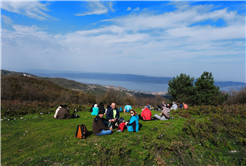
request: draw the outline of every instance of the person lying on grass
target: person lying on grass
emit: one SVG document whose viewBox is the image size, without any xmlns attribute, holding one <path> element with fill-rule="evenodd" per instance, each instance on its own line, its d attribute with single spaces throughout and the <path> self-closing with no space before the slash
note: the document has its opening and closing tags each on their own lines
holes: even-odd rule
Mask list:
<svg viewBox="0 0 246 166">
<path fill-rule="evenodd" d="M 110 122 L 112 123 L 109 125 L 115 126 L 115 123 L 118 121 L 120 114 L 117 108 L 116 109 L 116 104 L 114 103 L 112 103 L 110 108 L 107 110 L 106 117 L 109 121 Z"/>
<path fill-rule="evenodd" d="M 112 126 L 111 128 L 106 127 L 107 125 L 107 120 L 103 118 L 104 112 L 104 111 L 100 109 L 98 114 L 94 119 L 92 126 L 93 133 L 98 136 L 104 135 L 108 135 L 111 134 L 113 129 L 112 130 Z"/>
<path fill-rule="evenodd" d="M 137 115 L 135 110 L 131 110 L 130 113 L 131 117 L 128 124 L 128 122 L 126 122 L 126 126 L 129 132 L 138 132 L 139 130 L 139 126 L 138 119 L 139 119 L 138 115 Z"/>
<path fill-rule="evenodd" d="M 167 107 L 163 107 L 163 109 L 161 113 L 161 116 L 160 116 L 157 114 L 154 115 L 154 117 L 160 120 L 168 120 L 170 117 L 170 109 L 166 106 Z"/>
</svg>

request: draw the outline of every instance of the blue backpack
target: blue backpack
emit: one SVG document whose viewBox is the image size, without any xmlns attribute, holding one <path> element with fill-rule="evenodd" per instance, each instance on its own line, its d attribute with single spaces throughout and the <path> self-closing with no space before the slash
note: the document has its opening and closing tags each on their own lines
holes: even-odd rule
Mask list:
<svg viewBox="0 0 246 166">
<path fill-rule="evenodd" d="M 122 112 L 122 107 L 119 107 L 119 112 Z"/>
</svg>

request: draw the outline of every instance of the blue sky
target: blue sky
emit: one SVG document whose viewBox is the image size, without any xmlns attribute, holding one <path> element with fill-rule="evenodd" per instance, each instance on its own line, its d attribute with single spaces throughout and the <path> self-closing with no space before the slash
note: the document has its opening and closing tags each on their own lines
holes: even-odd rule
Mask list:
<svg viewBox="0 0 246 166">
<path fill-rule="evenodd" d="M 164 77 L 174 77 L 182 73 L 198 78 L 204 71 L 211 71 L 216 81 L 234 81 L 245 82 L 245 1 L 152 1 L 38 1 L 31 0 L 23 2 L 9 1 L 2 1 L 1 8 L 1 45 L 2 49 L 1 60 L 1 69 L 20 71 L 31 69 L 89 72 L 99 72 L 133 74 Z"/>
</svg>

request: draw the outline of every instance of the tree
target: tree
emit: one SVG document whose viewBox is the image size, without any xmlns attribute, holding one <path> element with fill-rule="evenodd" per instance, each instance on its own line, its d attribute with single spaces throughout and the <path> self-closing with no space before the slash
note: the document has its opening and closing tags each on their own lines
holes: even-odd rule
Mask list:
<svg viewBox="0 0 246 166">
<path fill-rule="evenodd" d="M 201 76 L 201 77 L 197 78 L 195 84 L 192 82 L 194 82 L 194 78 L 193 77 L 191 78 L 182 73 L 176 78 L 171 79 L 173 80 L 169 80 L 168 94 L 172 95 L 171 96 L 171 101 L 176 101 L 180 103 L 183 102 L 187 103 L 191 105 L 216 105 L 221 104 L 228 99 L 228 94 L 222 94 L 218 87 L 214 85 L 214 81 L 211 73 L 205 71 Z"/>
<path fill-rule="evenodd" d="M 220 92 L 219 87 L 215 86 L 214 83 L 213 77 L 211 72 L 208 72 L 204 71 L 204 73 L 198 78 L 197 79 L 195 83 L 194 92 L 195 98 L 196 98 L 193 104 L 198 105 L 216 105 L 221 104 L 227 99 L 228 95 L 224 95 Z"/>
<path fill-rule="evenodd" d="M 123 97 L 124 97 L 122 92 L 115 90 L 111 88 L 107 90 L 107 91 L 102 98 L 103 103 L 116 103 L 117 105 L 121 105 L 125 104 L 123 102 Z"/>
<path fill-rule="evenodd" d="M 179 77 L 178 75 L 176 79 L 175 77 L 171 80 L 169 80 L 168 86 L 169 84 L 168 90 L 168 94 L 171 95 L 171 99 L 172 101 L 176 101 L 180 103 L 183 102 L 189 103 L 193 102 L 191 100 L 195 97 L 193 96 L 194 90 L 193 84 L 194 80 L 194 77 L 190 78 L 190 76 L 185 74 L 181 73 Z"/>
</svg>

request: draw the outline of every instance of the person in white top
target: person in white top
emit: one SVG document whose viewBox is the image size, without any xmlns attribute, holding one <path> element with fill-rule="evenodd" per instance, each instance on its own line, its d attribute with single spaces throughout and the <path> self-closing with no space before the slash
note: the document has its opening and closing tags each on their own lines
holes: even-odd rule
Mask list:
<svg viewBox="0 0 246 166">
<path fill-rule="evenodd" d="M 59 106 L 56 110 L 54 116 L 54 118 L 57 118 L 57 115 L 59 111 L 62 107 L 63 106 Z"/>
<path fill-rule="evenodd" d="M 171 108 L 169 109 L 172 110 L 177 110 L 178 107 L 174 101 L 173 104 Z"/>
</svg>

